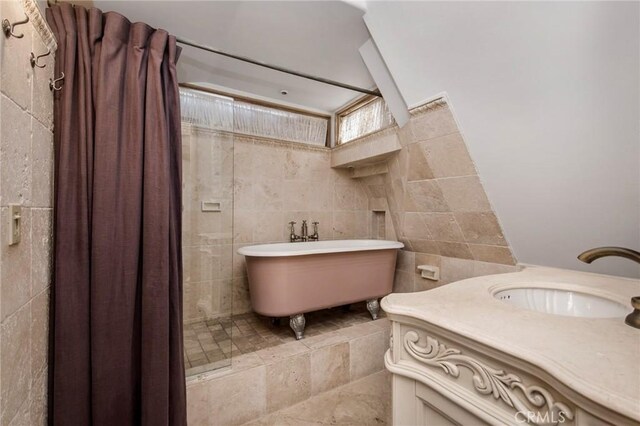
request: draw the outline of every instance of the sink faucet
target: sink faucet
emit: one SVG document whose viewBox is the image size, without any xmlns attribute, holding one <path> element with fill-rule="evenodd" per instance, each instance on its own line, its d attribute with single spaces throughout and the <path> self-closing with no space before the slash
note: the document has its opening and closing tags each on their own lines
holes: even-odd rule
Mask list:
<svg viewBox="0 0 640 426">
<path fill-rule="evenodd" d="M 633 260 L 638 263 L 640 263 L 640 252 L 631 249 L 619 247 L 598 247 L 586 251 L 582 253 L 578 256 L 578 259 L 586 263 L 591 263 L 596 260 L 602 257 L 613 256 L 622 257 L 627 258 Z"/>
<path fill-rule="evenodd" d="M 640 264 L 640 252 L 631 249 L 620 247 L 598 247 L 586 251 L 580 254 L 577 258 L 581 261 L 589 264 L 595 260 L 603 257 L 614 256 L 628 258 Z M 625 319 L 626 324 L 632 327 L 640 329 L 640 296 L 631 297 L 631 304 L 634 309 Z"/>
</svg>

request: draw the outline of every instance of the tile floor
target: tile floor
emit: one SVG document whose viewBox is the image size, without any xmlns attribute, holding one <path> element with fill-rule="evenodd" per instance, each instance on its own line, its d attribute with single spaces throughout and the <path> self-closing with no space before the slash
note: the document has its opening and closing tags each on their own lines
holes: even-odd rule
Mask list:
<svg viewBox="0 0 640 426">
<path fill-rule="evenodd" d="M 229 317 L 208 320 L 185 325 L 184 334 L 185 356 L 185 365 L 187 376 L 223 367 L 230 365 L 230 357 L 250 353 L 263 349 L 284 344 L 296 340 L 288 324 L 288 318 L 282 318 L 279 325 L 273 325 L 270 318 L 259 316 L 253 312 Z M 366 302 L 351 304 L 348 310 L 341 307 L 313 312 L 305 314 L 306 322 L 305 337 L 312 337 L 357 324 L 371 321 L 370 315 L 366 309 Z M 384 316 L 384 312 L 380 311 L 380 317 Z"/>
<path fill-rule="evenodd" d="M 382 371 L 324 393 L 318 395 L 298 404 L 267 415 L 245 424 L 245 426 L 300 426 L 323 425 L 347 425 L 356 426 L 391 425 L 391 374 L 386 371 Z"/>
</svg>

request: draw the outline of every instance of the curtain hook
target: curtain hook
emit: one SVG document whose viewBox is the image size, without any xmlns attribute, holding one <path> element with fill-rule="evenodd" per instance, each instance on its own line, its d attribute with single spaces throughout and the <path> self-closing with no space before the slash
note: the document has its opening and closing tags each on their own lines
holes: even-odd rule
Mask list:
<svg viewBox="0 0 640 426">
<path fill-rule="evenodd" d="M 49 78 L 49 87 L 51 91 L 58 91 L 62 90 L 62 85 L 57 87 L 56 83 L 62 81 L 63 84 L 65 76 L 64 72 L 61 72 L 61 77 L 56 79 Z"/>
<path fill-rule="evenodd" d="M 5 34 L 6 37 L 12 36 L 16 38 L 23 38 L 24 34 L 17 34 L 13 32 L 14 28 L 14 27 L 25 24 L 29 22 L 29 18 L 25 13 L 25 20 L 12 23 L 7 19 L 2 20 L 2 29 Z"/>
<path fill-rule="evenodd" d="M 37 56 L 32 52 L 31 51 L 30 58 L 30 63 L 32 68 L 36 67 L 41 68 L 45 68 L 46 64 L 41 65 L 38 63 L 39 59 L 50 55 L 52 50 L 48 49 L 48 51 L 44 54 L 39 55 Z"/>
</svg>

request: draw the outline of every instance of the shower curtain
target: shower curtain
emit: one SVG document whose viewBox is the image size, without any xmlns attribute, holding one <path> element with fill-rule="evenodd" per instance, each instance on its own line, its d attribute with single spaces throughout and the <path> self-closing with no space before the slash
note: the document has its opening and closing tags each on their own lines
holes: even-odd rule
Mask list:
<svg viewBox="0 0 640 426">
<path fill-rule="evenodd" d="M 176 64 L 179 53 L 175 38 L 143 23 L 131 23 L 121 15 L 64 3 L 47 10 L 47 19 L 58 40 L 55 77 L 64 75 L 64 85 L 54 96 L 55 150 L 54 271 L 51 308 L 49 423 L 55 425 L 186 425 L 185 390 L 182 339 L 181 178 L 181 142 L 179 100 Z"/>
</svg>

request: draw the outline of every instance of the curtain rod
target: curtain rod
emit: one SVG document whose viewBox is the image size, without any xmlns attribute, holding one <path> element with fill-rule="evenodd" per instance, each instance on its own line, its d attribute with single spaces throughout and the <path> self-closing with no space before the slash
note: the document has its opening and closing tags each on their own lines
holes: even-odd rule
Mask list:
<svg viewBox="0 0 640 426">
<path fill-rule="evenodd" d="M 228 53 L 208 46 L 199 44 L 190 40 L 179 37 L 176 37 L 176 41 L 179 43 L 220 55 L 274 70 L 307 79 L 338 87 L 374 96 L 381 97 L 380 91 L 374 90 L 370 90 L 332 80 L 323 78 L 300 72 L 287 69 L 282 67 L 269 64 L 245 57 Z"/>
<path fill-rule="evenodd" d="M 247 57 L 231 54 L 209 46 L 203 45 L 181 37 L 176 37 L 177 42 L 199 49 L 252 64 L 307 79 L 342 88 L 378 97 L 383 97 L 378 90 L 370 90 L 332 80 L 323 78 L 273 65 L 258 61 Z M 57 4 L 58 0 L 47 0 L 48 7 Z M 75 7 L 75 3 L 71 5 Z"/>
</svg>

